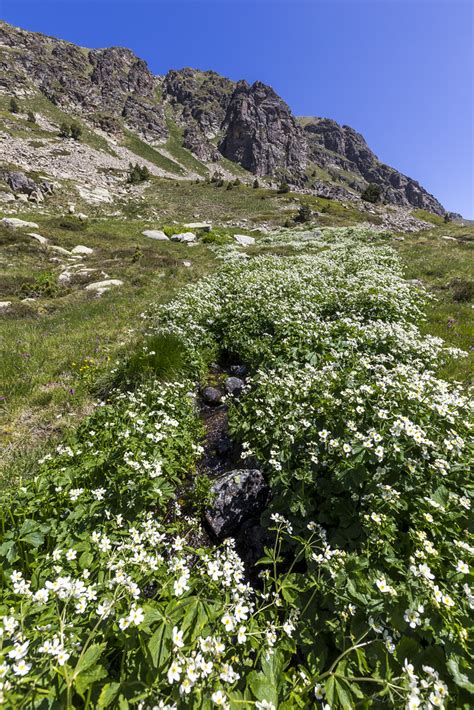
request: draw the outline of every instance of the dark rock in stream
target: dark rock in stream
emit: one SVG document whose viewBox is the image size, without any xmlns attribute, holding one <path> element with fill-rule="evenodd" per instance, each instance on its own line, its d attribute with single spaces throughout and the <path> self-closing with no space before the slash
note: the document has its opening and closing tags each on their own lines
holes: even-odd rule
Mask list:
<svg viewBox="0 0 474 710">
<path fill-rule="evenodd" d="M 269 489 L 261 472 L 257 469 L 238 469 L 226 473 L 216 480 L 211 489 L 215 496 L 212 506 L 205 512 L 205 518 L 208 525 L 213 534 L 218 540 L 222 540 L 232 535 L 238 531 L 243 522 L 258 517 L 267 504 L 269 497 Z"/>
<path fill-rule="evenodd" d="M 257 567 L 257 563 L 264 555 L 264 550 L 265 546 L 273 546 L 274 538 L 274 534 L 262 526 L 257 519 L 253 518 L 244 522 L 235 537 L 236 543 L 236 549 L 253 584 L 257 582 L 258 574 L 264 567 Z"/>
<path fill-rule="evenodd" d="M 232 365 L 229 369 L 230 374 L 233 376 L 241 378 L 245 376 L 247 373 L 247 367 L 244 365 Z"/>
<path fill-rule="evenodd" d="M 222 399 L 222 393 L 216 388 L 211 386 L 207 386 L 202 391 L 202 395 L 203 401 L 207 404 L 211 406 L 216 406 L 220 404 Z"/>
</svg>

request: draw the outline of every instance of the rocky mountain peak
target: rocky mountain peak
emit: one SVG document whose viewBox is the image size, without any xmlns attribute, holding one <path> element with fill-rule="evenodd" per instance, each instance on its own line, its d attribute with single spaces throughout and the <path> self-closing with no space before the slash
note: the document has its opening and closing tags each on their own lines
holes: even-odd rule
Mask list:
<svg viewBox="0 0 474 710">
<path fill-rule="evenodd" d="M 15 28 L 5 23 L 0 23 L 0 44 L 11 49 L 0 51 L 0 89 L 13 95 L 33 93 L 38 90 L 55 104 L 69 111 L 93 118 L 95 113 L 106 113 L 116 118 L 123 118 L 125 125 L 150 142 L 162 141 L 168 134 L 162 105 L 156 101 L 157 79 L 150 71 L 145 61 L 137 57 L 130 49 L 119 47 L 87 50 L 68 42 Z"/>
<path fill-rule="evenodd" d="M 307 146 L 303 132 L 296 122 L 288 106 L 271 87 L 258 81 L 251 85 L 244 81 L 239 81 L 236 86 L 229 103 L 224 121 L 225 135 L 219 147 L 224 156 L 239 163 L 253 173 L 260 176 L 273 174 L 283 171 L 289 171 L 296 179 L 303 173 L 307 160 Z"/>
<path fill-rule="evenodd" d="M 226 113 L 227 108 L 235 86 L 234 82 L 212 71 L 204 71 L 188 68 L 178 70 L 170 70 L 165 76 L 162 89 L 164 100 L 168 101 L 176 110 L 180 119 L 186 124 L 192 118 L 208 138 L 215 136 L 220 129 Z"/>
<path fill-rule="evenodd" d="M 416 207 L 444 215 L 443 206 L 415 181 L 381 162 L 371 150 L 360 133 L 331 119 L 315 117 L 296 119 L 289 107 L 273 88 L 260 81 L 250 84 L 244 80 L 235 82 L 209 70 L 204 71 L 188 67 L 170 70 L 164 78 L 154 76 L 146 62 L 129 49 L 121 47 L 86 49 L 65 41 L 17 28 L 0 21 L 0 93 L 23 100 L 41 93 L 66 114 L 79 117 L 127 142 L 127 131 L 155 147 L 181 135 L 182 147 L 188 150 L 200 161 L 208 165 L 224 156 L 255 175 L 275 177 L 320 194 L 323 189 L 337 199 L 343 194 L 349 199 L 357 199 L 370 181 L 382 186 L 385 201 L 403 206 Z"/>
<path fill-rule="evenodd" d="M 361 178 L 366 182 L 380 185 L 383 189 L 384 199 L 388 202 L 404 206 L 412 206 L 439 214 L 444 214 L 444 207 L 416 181 L 402 174 L 389 166 L 382 163 L 368 146 L 363 136 L 354 129 L 346 125 L 341 125 L 332 119 L 312 117 L 299 119 L 308 142 L 310 160 L 320 167 L 334 166 Z"/>
</svg>

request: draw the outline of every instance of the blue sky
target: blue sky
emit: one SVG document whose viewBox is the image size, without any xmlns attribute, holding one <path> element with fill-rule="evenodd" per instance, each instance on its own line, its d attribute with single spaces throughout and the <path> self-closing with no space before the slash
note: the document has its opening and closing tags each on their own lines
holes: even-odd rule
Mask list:
<svg viewBox="0 0 474 710">
<path fill-rule="evenodd" d="M 474 37 L 472 0 L 0 0 L 0 17 L 10 23 L 92 47 L 126 45 L 146 60 L 155 73 L 165 73 L 168 69 L 189 66 L 217 71 L 233 79 L 261 80 L 272 85 L 298 115 L 328 116 L 360 130 L 380 159 L 417 179 L 449 209 L 474 219 L 473 114 Z"/>
</svg>

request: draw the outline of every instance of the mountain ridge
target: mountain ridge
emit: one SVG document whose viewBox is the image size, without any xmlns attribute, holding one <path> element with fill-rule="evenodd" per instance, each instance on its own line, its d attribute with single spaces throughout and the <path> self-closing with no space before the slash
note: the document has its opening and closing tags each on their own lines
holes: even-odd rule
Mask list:
<svg viewBox="0 0 474 710">
<path fill-rule="evenodd" d="M 242 168 L 252 176 L 287 182 L 297 188 L 319 193 L 343 195 L 348 199 L 358 199 L 370 182 L 380 185 L 384 201 L 390 204 L 427 210 L 440 215 L 446 214 L 444 207 L 416 181 L 380 161 L 370 149 L 362 135 L 348 126 L 342 126 L 331 119 L 295 116 L 284 100 L 269 86 L 261 82 L 233 81 L 211 70 L 171 69 L 163 76 L 153 74 L 145 61 L 127 47 L 85 48 L 50 36 L 21 29 L 0 21 L 0 94 L 27 100 L 40 94 L 58 109 L 77 116 L 122 144 L 126 144 L 127 130 L 166 158 L 171 138 L 176 155 L 168 156 L 178 161 L 183 150 L 190 154 L 185 162 L 197 161 L 204 171 L 212 173 L 222 169 Z M 181 165 L 180 174 L 188 175 L 189 167 Z"/>
</svg>

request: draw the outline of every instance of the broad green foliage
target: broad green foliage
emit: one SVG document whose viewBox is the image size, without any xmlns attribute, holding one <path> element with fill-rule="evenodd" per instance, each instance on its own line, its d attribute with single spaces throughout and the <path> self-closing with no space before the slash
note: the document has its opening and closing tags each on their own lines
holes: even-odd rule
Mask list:
<svg viewBox="0 0 474 710">
<path fill-rule="evenodd" d="M 288 517 L 298 536 L 289 536 L 289 554 L 305 556 L 304 575 L 297 576 L 297 591 L 289 601 L 302 614 L 298 628 L 298 644 L 313 678 L 332 667 L 325 690 L 330 705 L 353 707 L 360 695 L 389 695 L 393 703 L 401 703 L 400 688 L 391 686 L 393 677 L 401 672 L 411 689 L 407 706 L 440 705 L 449 683 L 458 703 L 467 703 L 468 680 L 466 654 L 474 598 L 467 583 L 473 547 L 465 537 L 471 521 L 470 508 L 469 452 L 472 405 L 458 388 L 436 378 L 433 370 L 448 359 L 464 353 L 444 346 L 441 339 L 421 335 L 417 325 L 425 296 L 403 279 L 397 257 L 389 247 L 370 245 L 373 234 L 352 230 L 328 230 L 323 233 L 305 233 L 306 244 L 326 249 L 314 256 L 254 258 L 249 264 L 236 260 L 161 311 L 161 328 L 185 336 L 196 353 L 203 342 L 240 355 L 255 373 L 247 394 L 231 412 L 231 425 L 247 456 L 263 464 L 274 492 L 273 508 Z M 347 654 L 339 672 L 332 661 L 358 637 L 371 649 Z M 319 536 L 320 552 L 308 554 L 308 534 Z M 425 688 L 424 667 L 434 668 Z M 345 692 L 335 690 L 338 672 Z M 300 236 L 285 234 L 287 245 Z"/>
<path fill-rule="evenodd" d="M 158 351 L 163 343 L 174 343 L 179 362 L 172 375 L 183 381 L 170 383 L 147 382 L 99 407 L 75 437 L 42 462 L 41 474 L 29 485 L 2 499 L 0 642 L 0 697 L 6 707 L 229 708 L 466 708 L 471 707 L 474 687 L 470 649 L 474 595 L 469 583 L 474 546 L 469 536 L 472 487 L 469 477 L 472 407 L 466 392 L 436 377 L 438 365 L 462 353 L 418 331 L 426 296 L 405 281 L 393 250 L 373 243 L 374 234 L 363 230 L 325 230 L 302 238 L 311 254 L 291 256 L 265 255 L 244 261 L 236 256 L 213 276 L 187 288 L 176 300 L 149 313 L 150 335 L 129 374 L 129 383 L 168 365 Z M 257 589 L 250 587 L 232 544 L 209 547 L 192 512 L 201 510 L 210 490 L 202 480 L 192 481 L 203 435 L 192 392 L 207 363 L 221 354 L 244 361 L 252 373 L 241 399 L 230 404 L 231 428 L 246 457 L 260 464 L 272 488 L 273 500 L 263 519 L 269 530 Z M 298 244 L 298 234 L 264 238 L 268 250 L 280 248 L 282 239 Z"/>
</svg>

